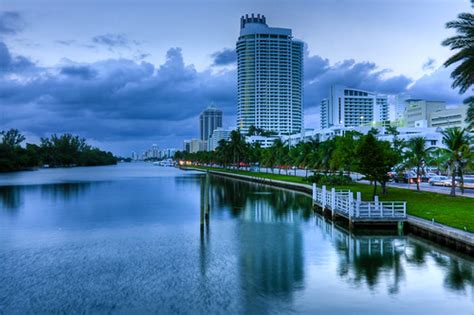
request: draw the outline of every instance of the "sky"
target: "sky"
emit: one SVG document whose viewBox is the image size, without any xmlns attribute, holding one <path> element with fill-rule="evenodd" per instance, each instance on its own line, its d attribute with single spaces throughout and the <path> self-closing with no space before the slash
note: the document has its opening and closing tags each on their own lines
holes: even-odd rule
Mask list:
<svg viewBox="0 0 474 315">
<path fill-rule="evenodd" d="M 212 102 L 224 111 L 224 128 L 236 125 L 236 92 L 235 45 L 239 32 L 240 15 L 254 13 L 265 14 L 269 26 L 292 28 L 294 37 L 306 42 L 304 90 L 305 127 L 314 128 L 319 126 L 319 104 L 333 83 L 388 94 L 402 93 L 419 98 L 444 100 L 451 105 L 460 104 L 464 96 L 451 88 L 450 69 L 444 68 L 443 63 L 453 53 L 441 44 L 442 40 L 455 34 L 445 28 L 445 23 L 456 18 L 457 14 L 471 11 L 470 0 L 380 0 L 244 1 L 222 0 L 216 1 L 98 0 L 0 0 L 0 130 L 16 128 L 26 135 L 28 142 L 38 142 L 41 137 L 68 132 L 87 138 L 88 143 L 127 157 L 131 151 L 140 152 L 156 143 L 160 148 L 175 147 L 181 150 L 183 139 L 198 138 L 199 132 L 198 115 Z"/>
</svg>

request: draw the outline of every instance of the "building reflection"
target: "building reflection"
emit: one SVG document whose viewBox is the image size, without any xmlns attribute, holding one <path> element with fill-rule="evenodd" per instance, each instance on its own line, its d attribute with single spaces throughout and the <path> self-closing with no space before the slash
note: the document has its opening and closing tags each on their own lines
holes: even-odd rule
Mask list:
<svg viewBox="0 0 474 315">
<path fill-rule="evenodd" d="M 236 230 L 239 250 L 239 273 L 241 285 L 244 294 L 242 298 L 247 312 L 262 311 L 262 305 L 255 305 L 255 296 L 276 296 L 280 298 L 291 299 L 296 290 L 303 288 L 304 272 L 303 239 L 300 222 L 309 216 L 304 209 L 311 211 L 311 203 L 303 195 L 288 191 L 276 191 L 266 186 L 253 184 L 221 177 L 206 175 L 201 180 L 201 223 L 204 214 L 204 222 L 201 227 L 201 261 L 206 261 L 207 249 L 202 247 L 208 245 L 209 222 L 205 220 L 206 211 L 212 212 L 216 209 L 227 209 L 232 216 L 239 220 Z"/>
<path fill-rule="evenodd" d="M 426 271 L 428 265 L 434 263 L 444 271 L 444 286 L 456 292 L 466 292 L 474 289 L 474 265 L 472 260 L 461 255 L 412 236 L 397 235 L 396 232 L 384 231 L 371 232 L 351 231 L 343 224 L 333 222 L 312 211 L 311 200 L 302 194 L 218 176 L 206 176 L 200 177 L 201 199 L 201 213 L 203 224 L 201 230 L 201 271 L 205 274 L 209 259 L 210 227 L 213 215 L 220 214 L 229 215 L 238 221 L 236 228 L 238 247 L 239 276 L 243 293 L 242 298 L 247 312 L 255 312 L 272 306 L 259 303 L 255 297 L 271 296 L 290 301 L 298 290 L 304 288 L 305 272 L 303 223 L 315 224 L 323 236 L 333 244 L 337 257 L 336 275 L 354 287 L 365 286 L 372 291 L 384 290 L 391 295 L 397 295 L 402 291 L 404 282 L 408 277 L 407 272 Z M 206 211 L 211 218 L 210 222 L 206 221 Z"/>
</svg>

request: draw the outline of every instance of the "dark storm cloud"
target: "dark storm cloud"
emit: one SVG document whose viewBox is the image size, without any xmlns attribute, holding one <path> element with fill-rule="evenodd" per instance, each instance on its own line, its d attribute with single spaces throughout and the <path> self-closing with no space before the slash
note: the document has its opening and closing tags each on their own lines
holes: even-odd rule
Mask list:
<svg viewBox="0 0 474 315">
<path fill-rule="evenodd" d="M 3 34 L 15 34 L 19 32 L 23 29 L 24 25 L 24 23 L 22 17 L 19 12 L 11 11 L 3 11 L 5 12 L 0 12 L 0 35 Z"/>
<path fill-rule="evenodd" d="M 385 77 L 390 71 L 386 69 L 379 69 L 375 63 L 369 62 L 357 62 L 351 59 L 340 62 L 330 66 L 329 60 L 318 56 L 308 56 L 306 53 L 305 62 L 305 107 L 318 106 L 323 98 L 327 98 L 331 85 L 337 84 L 346 86 L 356 88 L 388 94 L 396 94 L 405 91 L 412 80 L 407 77 L 402 75 L 389 77 Z"/>
<path fill-rule="evenodd" d="M 12 56 L 8 48 L 4 42 L 0 42 L 0 75 L 3 73 L 8 73 L 19 72 L 24 71 L 30 69 L 34 66 L 34 63 L 27 58 L 23 56 Z"/>
<path fill-rule="evenodd" d="M 213 60 L 213 65 L 217 66 L 221 66 L 233 64 L 237 62 L 237 55 L 235 49 L 224 48 L 226 49 L 216 52 L 211 55 L 214 61 Z"/>
<path fill-rule="evenodd" d="M 181 49 L 173 48 L 166 53 L 166 61 L 157 68 L 146 62 L 137 62 L 125 59 L 112 59 L 86 64 L 69 64 L 59 67 L 47 69 L 24 80 L 19 71 L 14 78 L 2 78 L 0 82 L 0 102 L 6 105 L 7 113 L 0 122 L 4 126 L 18 127 L 40 136 L 52 132 L 76 132 L 94 139 L 103 140 L 157 137 L 183 135 L 191 135 L 197 131 L 194 124 L 187 123 L 189 119 L 194 119 L 212 101 L 219 105 L 227 114 L 233 114 L 235 107 L 235 72 L 226 72 L 219 74 L 213 74 L 209 71 L 198 71 L 192 66 L 184 64 Z"/>
<path fill-rule="evenodd" d="M 108 59 L 91 63 L 76 63 L 72 62 L 49 68 L 40 68 L 25 57 L 12 55 L 5 44 L 0 42 L 0 103 L 2 107 L 0 118 L 0 130 L 13 127 L 37 136 L 43 136 L 52 133 L 72 132 L 103 143 L 122 141 L 153 141 L 160 138 L 164 142 L 198 136 L 198 114 L 213 101 L 222 109 L 226 117 L 234 116 L 236 111 L 236 69 L 226 70 L 216 73 L 210 70 L 199 71 L 184 62 L 181 48 L 172 48 L 167 51 L 165 63 L 155 67 L 152 63 L 124 59 Z M 420 79 L 408 88 L 412 81 L 403 75 L 388 77 L 389 70 L 379 69 L 375 63 L 347 60 L 331 65 L 327 58 L 305 55 L 305 109 L 318 108 L 322 98 L 326 97 L 332 83 L 390 94 L 406 92 L 413 96 L 440 99 L 456 102 L 460 97 L 450 87 L 449 70 L 440 69 Z"/>
<path fill-rule="evenodd" d="M 78 77 L 84 80 L 88 80 L 96 76 L 97 72 L 93 69 L 91 67 L 85 66 L 66 66 L 61 68 L 60 73 L 63 75 L 69 76 Z"/>
<path fill-rule="evenodd" d="M 452 78 L 450 78 L 450 74 L 454 68 L 451 68 L 440 67 L 431 73 L 424 76 L 417 80 L 408 90 L 409 95 L 414 98 L 422 98 L 430 100 L 438 100 L 445 101 L 449 104 L 454 105 L 460 105 L 465 95 L 460 95 L 457 90 L 451 89 L 452 82 Z"/>
</svg>

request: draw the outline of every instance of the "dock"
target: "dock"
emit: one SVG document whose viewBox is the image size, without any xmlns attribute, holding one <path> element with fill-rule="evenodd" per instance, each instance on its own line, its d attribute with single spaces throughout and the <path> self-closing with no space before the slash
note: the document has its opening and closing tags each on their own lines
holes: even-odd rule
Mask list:
<svg viewBox="0 0 474 315">
<path fill-rule="evenodd" d="M 352 224 L 393 223 L 403 222 L 407 220 L 406 201 L 380 201 L 377 195 L 373 201 L 362 201 L 360 192 L 355 193 L 349 190 L 337 190 L 333 188 L 329 190 L 325 186 L 319 187 L 315 184 L 312 185 L 312 196 L 313 204 L 321 208 L 323 212 L 328 211 L 333 218 L 342 217 L 348 220 Z"/>
</svg>

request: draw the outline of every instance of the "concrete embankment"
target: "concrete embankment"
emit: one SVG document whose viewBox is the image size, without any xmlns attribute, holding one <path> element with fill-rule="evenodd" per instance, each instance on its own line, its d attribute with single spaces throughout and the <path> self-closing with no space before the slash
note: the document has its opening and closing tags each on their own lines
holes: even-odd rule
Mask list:
<svg viewBox="0 0 474 315">
<path fill-rule="evenodd" d="M 474 257 L 474 234 L 420 218 L 408 215 L 405 227 L 407 231 L 434 241 L 440 244 L 448 246 L 452 249 L 455 249 L 466 253 Z M 208 170 L 207 173 L 224 176 L 264 184 L 285 188 L 302 192 L 311 197 L 312 195 L 312 186 L 308 184 L 295 183 L 284 181 L 265 178 L 254 176 L 238 174 L 213 170 Z M 187 168 L 190 169 L 206 172 L 206 170 Z"/>
</svg>

